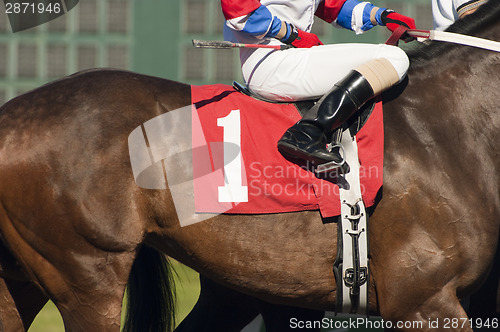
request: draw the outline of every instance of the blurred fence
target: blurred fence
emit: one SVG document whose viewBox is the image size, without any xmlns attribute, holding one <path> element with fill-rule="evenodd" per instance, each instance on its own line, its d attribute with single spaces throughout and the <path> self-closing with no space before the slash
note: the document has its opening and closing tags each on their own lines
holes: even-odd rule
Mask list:
<svg viewBox="0 0 500 332">
<path fill-rule="evenodd" d="M 210 40 L 221 39 L 223 19 L 218 0 L 84 0 L 66 14 L 49 22 L 28 30 L 13 33 L 5 12 L 4 3 L 0 1 L 0 104 L 17 95 L 52 80 L 87 68 L 108 67 L 131 70 L 193 84 L 228 83 L 235 79 L 241 80 L 238 52 L 234 50 L 206 50 L 195 49 L 190 45 L 193 38 Z M 383 42 L 389 35 L 386 28 L 376 28 L 361 36 L 356 36 L 350 31 L 335 28 L 317 19 L 314 30 L 325 43 L 356 42 Z M 378 5 L 392 8 L 414 17 L 419 28 L 432 28 L 430 0 L 407 0 L 403 1 L 389 0 L 372 1 Z"/>
</svg>

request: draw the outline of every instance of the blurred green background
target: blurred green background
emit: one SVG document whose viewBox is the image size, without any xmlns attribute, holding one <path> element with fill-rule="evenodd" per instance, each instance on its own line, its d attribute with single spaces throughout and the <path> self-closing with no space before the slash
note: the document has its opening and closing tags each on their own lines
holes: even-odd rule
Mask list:
<svg viewBox="0 0 500 332">
<path fill-rule="evenodd" d="M 192 47 L 192 39 L 211 40 L 222 40 L 223 18 L 219 0 L 81 0 L 77 6 L 66 14 L 32 29 L 13 33 L 4 9 L 4 3 L 0 0 L 0 104 L 22 93 L 55 79 L 85 69 L 99 67 L 110 67 L 129 70 L 193 84 L 230 83 L 234 80 L 241 80 L 238 50 L 196 49 Z M 389 37 L 389 31 L 384 27 L 377 27 L 359 36 L 348 30 L 335 28 L 320 20 L 316 20 L 313 30 L 324 43 L 366 42 L 381 43 Z M 418 27 L 422 29 L 432 29 L 431 0 L 372 0 L 377 6 L 390 8 L 415 18 Z"/>
</svg>

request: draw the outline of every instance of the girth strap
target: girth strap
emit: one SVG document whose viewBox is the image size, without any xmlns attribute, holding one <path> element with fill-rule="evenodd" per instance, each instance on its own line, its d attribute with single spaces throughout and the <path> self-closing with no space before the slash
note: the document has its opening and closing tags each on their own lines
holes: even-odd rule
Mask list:
<svg viewBox="0 0 500 332">
<path fill-rule="evenodd" d="M 345 158 L 351 168 L 350 172 L 339 176 L 338 181 L 341 203 L 341 217 L 338 226 L 338 252 L 334 267 L 334 271 L 337 283 L 337 301 L 336 312 L 368 315 L 368 291 L 369 281 L 368 258 L 368 218 L 361 195 L 360 178 L 360 167 L 358 157 L 356 140 L 347 129 L 343 133 L 341 142 L 344 148 Z"/>
</svg>

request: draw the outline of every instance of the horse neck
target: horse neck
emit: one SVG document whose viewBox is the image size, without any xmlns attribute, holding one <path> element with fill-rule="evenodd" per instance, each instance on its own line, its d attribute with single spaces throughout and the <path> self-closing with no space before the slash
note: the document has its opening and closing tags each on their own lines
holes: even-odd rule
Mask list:
<svg viewBox="0 0 500 332">
<path fill-rule="evenodd" d="M 466 46 L 455 45 L 438 41 L 439 52 L 427 57 L 423 56 L 424 60 L 415 57 L 416 63 L 412 65 L 408 73 L 409 79 L 408 85 L 403 93 L 396 103 L 403 107 L 412 108 L 411 112 L 405 113 L 408 120 L 412 118 L 417 119 L 422 126 L 438 126 L 444 128 L 450 125 L 468 131 L 472 130 L 478 135 L 487 137 L 492 144 L 492 150 L 499 155 L 500 145 L 495 142 L 500 142 L 500 113 L 498 109 L 500 78 L 500 53 Z M 500 18 L 496 23 L 479 31 L 476 35 L 483 38 L 500 41 Z M 418 104 L 411 103 L 418 100 Z M 428 47 L 431 51 L 433 46 Z"/>
<path fill-rule="evenodd" d="M 488 207 L 500 212 L 500 115 L 498 102 L 500 98 L 500 53 L 463 46 L 449 46 L 450 50 L 413 66 L 408 73 L 408 84 L 401 95 L 384 106 L 384 117 L 386 136 L 386 161 L 387 178 L 391 179 L 391 174 L 406 174 L 417 179 L 421 184 L 446 183 L 440 178 L 449 178 L 447 185 L 458 188 L 441 190 L 453 190 L 457 197 L 466 197 L 460 191 L 458 184 L 468 182 L 468 191 L 485 193 Z M 482 35 L 491 39 L 500 40 L 500 22 L 489 30 L 485 30 Z"/>
</svg>

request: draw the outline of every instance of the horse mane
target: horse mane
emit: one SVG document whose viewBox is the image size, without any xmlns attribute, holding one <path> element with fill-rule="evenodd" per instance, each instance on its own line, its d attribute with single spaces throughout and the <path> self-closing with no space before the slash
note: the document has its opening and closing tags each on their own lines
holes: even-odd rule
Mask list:
<svg viewBox="0 0 500 332">
<path fill-rule="evenodd" d="M 500 1 L 491 0 L 478 7 L 478 8 L 475 12 L 460 19 L 445 30 L 449 32 L 457 33 L 467 35 L 476 35 L 493 24 L 500 22 Z M 449 43 L 432 41 L 427 43 L 419 43 L 419 45 L 415 47 L 409 47 L 406 51 L 409 57 L 411 65 L 411 68 L 418 68 L 434 58 L 444 54 L 455 48 L 456 46 Z"/>
</svg>

